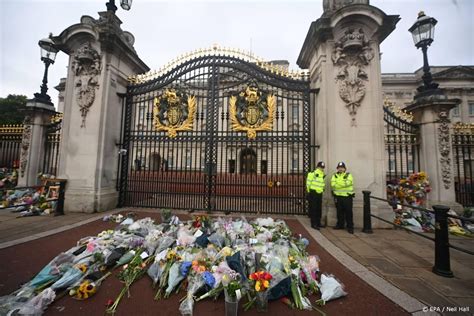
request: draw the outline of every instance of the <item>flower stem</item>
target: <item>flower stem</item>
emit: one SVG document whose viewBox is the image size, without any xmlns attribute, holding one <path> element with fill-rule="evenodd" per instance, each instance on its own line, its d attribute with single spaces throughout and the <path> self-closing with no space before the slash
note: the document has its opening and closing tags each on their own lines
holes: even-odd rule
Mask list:
<svg viewBox="0 0 474 316">
<path fill-rule="evenodd" d="M 116 299 L 113 305 L 108 308 L 107 307 L 106 313 L 110 314 L 114 314 L 115 313 L 118 306 L 122 298 L 128 290 L 128 287 L 126 286 L 124 286 Z"/>
</svg>

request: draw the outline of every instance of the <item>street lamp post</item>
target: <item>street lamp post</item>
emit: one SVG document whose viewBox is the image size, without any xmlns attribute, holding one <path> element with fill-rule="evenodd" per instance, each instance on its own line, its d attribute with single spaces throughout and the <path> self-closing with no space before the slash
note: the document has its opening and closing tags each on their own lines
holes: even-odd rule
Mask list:
<svg viewBox="0 0 474 316">
<path fill-rule="evenodd" d="M 123 9 L 128 11 L 129 10 L 130 10 L 132 3 L 133 0 L 120 0 L 120 4 L 122 8 Z M 117 7 L 115 4 L 115 0 L 109 0 L 106 4 L 107 10 L 109 11 L 113 11 L 114 13 L 117 11 Z"/>
<path fill-rule="evenodd" d="M 441 92 L 438 88 L 438 84 L 434 82 L 430 70 L 427 53 L 428 48 L 434 40 L 434 34 L 435 26 L 437 23 L 437 19 L 424 15 L 426 14 L 422 11 L 418 14 L 418 18 L 414 24 L 409 28 L 409 32 L 412 34 L 414 43 L 417 48 L 421 48 L 423 53 L 423 85 L 417 88 L 419 97 L 426 96 L 434 94 L 438 94 Z"/>
<path fill-rule="evenodd" d="M 48 89 L 47 84 L 48 69 L 51 64 L 54 64 L 57 52 L 59 51 L 55 46 L 51 38 L 46 38 L 39 41 L 39 45 L 41 50 L 41 59 L 45 65 L 45 69 L 42 83 L 40 93 L 35 93 L 35 99 L 44 103 L 51 104 L 51 99 L 47 92 Z"/>
</svg>

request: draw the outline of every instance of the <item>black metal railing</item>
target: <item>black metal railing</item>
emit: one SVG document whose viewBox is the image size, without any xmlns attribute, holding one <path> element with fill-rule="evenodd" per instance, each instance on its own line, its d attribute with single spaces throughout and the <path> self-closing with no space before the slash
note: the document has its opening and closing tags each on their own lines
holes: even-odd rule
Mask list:
<svg viewBox="0 0 474 316">
<path fill-rule="evenodd" d="M 36 206 L 41 203 L 56 202 L 54 213 L 55 216 L 64 215 L 64 208 L 65 194 L 66 180 L 58 179 L 47 179 L 44 185 L 32 186 L 17 187 L 10 189 L 4 188 L 0 188 L 0 204 L 2 207 L 0 210 L 9 210 L 14 212 L 18 207 L 25 207 L 24 210 Z M 26 203 L 15 203 L 19 201 L 16 199 L 8 200 L 8 192 L 14 192 L 23 191 L 26 190 L 31 191 L 24 194 L 33 194 L 36 192 L 42 192 L 45 199 L 41 200 L 25 202 Z"/>
<path fill-rule="evenodd" d="M 57 175 L 57 173 L 59 162 L 59 151 L 60 139 L 61 135 L 60 131 L 56 131 L 48 134 L 45 144 L 45 151 L 43 163 L 42 173 L 50 175 Z"/>
<path fill-rule="evenodd" d="M 387 166 L 387 171 L 386 178 L 388 182 L 397 179 L 407 177 L 411 174 L 420 170 L 419 139 L 419 126 L 408 121 L 402 117 L 397 116 L 389 107 L 383 106 L 384 114 L 385 136 L 385 146 Z"/>
<path fill-rule="evenodd" d="M 474 206 L 474 134 L 465 134 L 455 131 L 452 136 L 452 137 L 454 168 L 455 191 L 456 197 L 456 201 L 466 207 L 470 207 Z"/>
<path fill-rule="evenodd" d="M 19 167 L 20 155 L 21 144 L 22 140 L 23 128 L 23 123 L 18 125 L 6 125 L 0 126 L 0 168 L 14 169 Z"/>
<path fill-rule="evenodd" d="M 363 229 L 363 233 L 373 233 L 372 226 L 372 217 L 396 227 L 404 229 L 421 237 L 435 242 L 435 262 L 432 270 L 434 273 L 444 277 L 454 277 L 450 267 L 450 252 L 449 248 L 451 248 L 470 255 L 474 255 L 474 252 L 449 243 L 448 218 L 449 217 L 469 222 L 474 222 L 474 220 L 469 218 L 448 214 L 449 207 L 442 205 L 433 205 L 433 210 L 401 203 L 394 203 L 386 199 L 373 196 L 371 196 L 371 191 L 362 191 L 364 200 Z M 402 225 L 396 224 L 371 213 L 371 199 L 373 199 L 386 202 L 392 206 L 399 205 L 419 210 L 420 211 L 430 213 L 435 215 L 435 237 L 433 238 L 424 234 L 414 231 Z"/>
</svg>

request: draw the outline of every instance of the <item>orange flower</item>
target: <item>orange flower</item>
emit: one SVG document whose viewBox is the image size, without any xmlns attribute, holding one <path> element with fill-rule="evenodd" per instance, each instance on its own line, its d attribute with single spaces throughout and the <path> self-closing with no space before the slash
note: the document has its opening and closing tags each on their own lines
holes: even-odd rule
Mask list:
<svg viewBox="0 0 474 316">
<path fill-rule="evenodd" d="M 270 273 L 263 271 L 259 271 L 249 275 L 249 279 L 256 281 L 255 284 L 255 290 L 258 291 L 265 291 L 270 286 L 270 282 L 268 282 L 272 279 L 272 275 Z"/>
</svg>

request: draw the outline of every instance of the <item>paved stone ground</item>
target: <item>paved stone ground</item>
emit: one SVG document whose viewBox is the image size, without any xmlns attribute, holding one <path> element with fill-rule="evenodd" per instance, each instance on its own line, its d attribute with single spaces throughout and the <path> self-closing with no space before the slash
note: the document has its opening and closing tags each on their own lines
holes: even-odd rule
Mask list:
<svg viewBox="0 0 474 316">
<path fill-rule="evenodd" d="M 330 228 L 323 228 L 321 232 L 329 241 L 365 267 L 403 291 L 422 302 L 426 308 L 433 310 L 440 310 L 442 314 L 449 315 L 461 314 L 462 307 L 471 316 L 474 312 L 474 256 L 463 253 L 453 249 L 450 250 L 451 268 L 454 274 L 454 278 L 447 278 L 436 275 L 431 270 L 434 263 L 434 242 L 423 238 L 402 229 L 375 229 L 373 234 L 367 234 L 357 231 L 353 236 L 344 230 L 334 230 Z M 450 243 L 474 252 L 474 238 L 457 237 L 450 235 Z"/>
<path fill-rule="evenodd" d="M 408 312 L 417 315 L 429 315 L 424 310 L 437 310 L 446 315 L 472 315 L 474 310 L 474 257 L 451 249 L 451 268 L 454 273 L 455 277 L 451 279 L 438 276 L 432 273 L 431 269 L 434 261 L 434 244 L 430 241 L 405 231 L 384 229 L 374 230 L 374 234 L 365 234 L 357 231 L 353 236 L 344 231 L 337 231 L 330 228 L 325 228 L 319 231 L 310 228 L 309 218 L 300 216 L 297 218 L 315 240 L 336 259 L 353 273 Z M 74 213 L 56 217 L 52 216 L 42 216 L 23 218 L 16 218 L 18 214 L 1 211 L 0 216 L 0 249 L 2 249 L 62 232 L 87 223 L 91 223 L 103 217 L 106 213 L 90 214 Z M 458 238 L 452 238 L 451 243 L 474 251 L 474 239 Z M 460 313 L 461 308 L 468 308 L 465 313 Z M 458 312 L 448 312 L 447 307 Z M 114 210 L 107 213 L 117 212 L 125 210 Z M 296 218 L 289 215 L 287 218 Z"/>
<path fill-rule="evenodd" d="M 96 234 L 105 229 L 113 229 L 117 224 L 103 221 L 99 219 L 64 231 L 2 249 L 0 251 L 0 256 L 7 265 L 0 265 L 0 296 L 10 293 L 15 290 L 23 283 L 31 279 L 42 267 L 62 250 L 67 249 L 74 245 L 79 238 Z M 322 272 L 333 274 L 345 285 L 349 295 L 343 298 L 329 302 L 321 309 L 323 315 L 404 315 L 409 314 L 360 278 L 352 271 L 339 262 L 322 247 L 320 243 L 313 240 L 314 236 L 296 217 L 285 217 L 289 226 L 295 234 L 301 234 L 311 240 L 307 250 L 311 254 L 317 254 L 321 259 L 321 268 Z M 178 310 L 179 300 L 183 294 L 173 295 L 167 300 L 153 301 L 154 292 L 149 278 L 145 277 L 136 282 L 131 290 L 133 299 L 123 299 L 116 315 L 180 315 Z M 102 315 L 105 309 L 104 304 L 108 298 L 115 298 L 122 287 L 116 277 L 110 277 L 102 286 L 100 291 L 85 303 L 66 297 L 60 299 L 49 306 L 46 315 Z M 222 296 L 217 302 L 206 300 L 195 305 L 194 315 L 224 315 L 224 305 Z M 293 310 L 289 309 L 279 302 L 270 302 L 268 313 L 275 316 L 300 315 L 314 315 L 318 312 Z M 134 209 L 139 218 L 147 216 L 157 219 L 161 216 L 154 210 L 142 210 Z M 241 305 L 238 314 L 257 315 L 255 310 L 244 312 Z M 184 220 L 191 218 L 189 214 L 182 212 L 178 215 Z M 132 210 L 127 208 L 121 212 L 124 214 Z M 309 297 L 313 302 L 317 297 Z M 230 217 L 237 217 L 240 215 L 234 214 Z"/>
<path fill-rule="evenodd" d="M 64 216 L 42 215 L 44 216 L 18 217 L 20 213 L 13 213 L 4 209 L 0 209 L 0 249 L 18 243 L 36 239 L 44 236 L 46 231 L 49 234 L 66 230 L 75 226 L 78 222 L 85 223 L 84 221 L 93 221 L 115 211 L 112 211 L 104 213 L 86 214 L 88 213 L 70 213 Z"/>
</svg>

